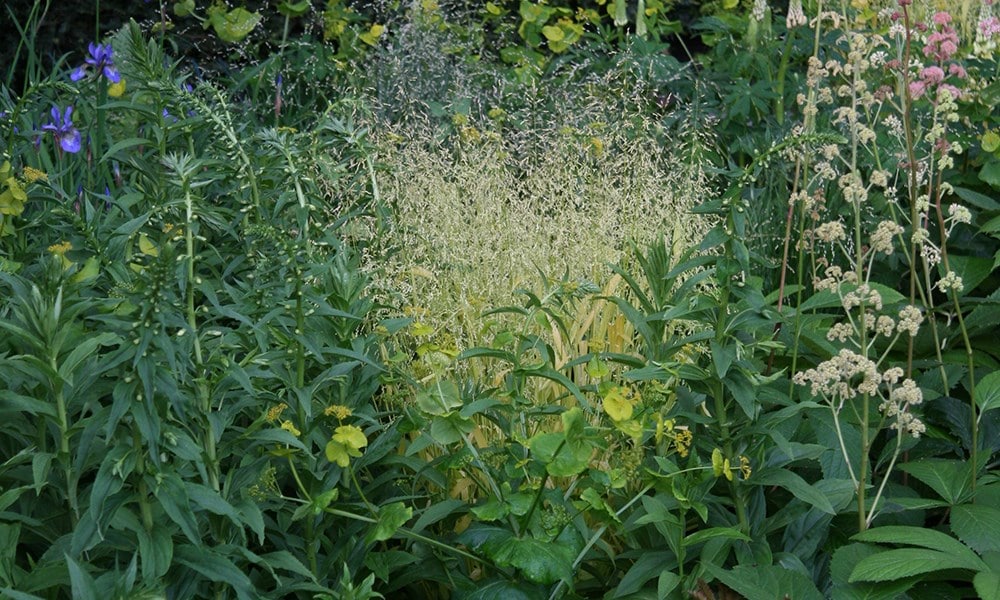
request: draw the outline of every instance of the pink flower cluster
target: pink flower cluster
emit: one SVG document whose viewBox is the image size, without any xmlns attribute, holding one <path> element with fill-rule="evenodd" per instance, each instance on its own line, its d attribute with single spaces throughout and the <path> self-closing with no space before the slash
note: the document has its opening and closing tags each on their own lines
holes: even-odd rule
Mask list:
<svg viewBox="0 0 1000 600">
<path fill-rule="evenodd" d="M 990 39 L 995 35 L 1000 34 L 1000 17 L 992 16 L 986 19 L 985 19 L 978 24 L 978 28 L 981 35 L 986 39 Z"/>
<path fill-rule="evenodd" d="M 940 62 L 948 60 L 957 52 L 959 40 L 956 31 L 950 25 L 951 19 L 951 15 L 945 12 L 938 12 L 933 17 L 933 22 L 938 26 L 938 30 L 930 34 L 923 49 L 925 56 Z"/>
<path fill-rule="evenodd" d="M 961 90 L 949 83 L 945 83 L 945 79 L 949 76 L 964 80 L 967 76 L 966 70 L 960 65 L 956 63 L 948 64 L 946 73 L 943 67 L 944 63 L 950 59 L 957 53 L 959 40 L 956 32 L 950 24 L 953 18 L 946 12 L 936 12 L 932 18 L 936 30 L 929 35 L 926 44 L 923 49 L 925 56 L 939 64 L 923 68 L 920 72 L 919 79 L 912 81 L 909 85 L 910 94 L 915 99 L 919 98 L 931 91 L 943 89 L 947 90 L 953 98 L 958 98 L 961 94 Z"/>
</svg>

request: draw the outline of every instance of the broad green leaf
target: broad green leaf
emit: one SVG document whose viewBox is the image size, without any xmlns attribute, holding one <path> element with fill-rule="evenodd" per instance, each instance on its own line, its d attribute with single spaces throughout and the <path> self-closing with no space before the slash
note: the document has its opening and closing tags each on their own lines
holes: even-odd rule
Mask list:
<svg viewBox="0 0 1000 600">
<path fill-rule="evenodd" d="M 955 535 L 971 548 L 980 553 L 991 551 L 1000 551 L 1000 509 L 983 504 L 964 504 L 953 507 L 950 520 L 951 528 Z"/>
<path fill-rule="evenodd" d="M 963 289 L 966 293 L 970 293 L 976 288 L 989 276 L 993 269 L 993 260 L 990 258 L 955 255 L 949 253 L 949 268 L 962 278 Z M 945 273 L 944 264 L 939 262 L 939 270 L 942 277 Z"/>
<path fill-rule="evenodd" d="M 979 596 L 980 600 L 1000 600 L 1000 573 L 990 571 L 986 572 L 977 573 L 973 579 L 973 582 L 976 592 Z"/>
<path fill-rule="evenodd" d="M 241 7 L 227 11 L 220 5 L 214 5 L 207 9 L 208 19 L 204 26 L 211 25 L 221 40 L 232 43 L 241 41 L 255 28 L 262 18 L 260 14 L 255 12 L 250 12 Z"/>
<path fill-rule="evenodd" d="M 464 418 L 458 412 L 436 417 L 432 420 L 430 430 L 430 435 L 438 444 L 447 445 L 459 442 L 467 435 L 473 431 L 475 427 L 475 423 L 470 419 Z"/>
<path fill-rule="evenodd" d="M 418 406 L 425 413 L 439 416 L 447 414 L 461 407 L 462 403 L 459 391 L 455 383 L 449 380 L 434 383 L 416 394 L 415 398 Z"/>
<path fill-rule="evenodd" d="M 378 509 L 378 521 L 368 533 L 367 538 L 369 543 L 384 541 L 390 539 L 406 521 L 412 517 L 412 508 L 407 506 L 402 502 L 397 502 L 382 506 Z"/>
<path fill-rule="evenodd" d="M 566 477 L 578 474 L 587 468 L 592 451 L 591 447 L 584 443 L 568 443 L 562 433 L 544 433 L 534 436 L 529 444 L 533 457 L 545 466 L 550 475 L 557 477 Z"/>
<path fill-rule="evenodd" d="M 963 200 L 968 203 L 979 208 L 989 211 L 993 211 L 1000 210 L 1000 203 L 990 197 L 975 191 L 957 186 L 953 188 L 956 195 Z"/>
<path fill-rule="evenodd" d="M 979 173 L 979 179 L 985 182 L 995 189 L 1000 190 L 1000 160 L 994 159 L 984 164 Z"/>
<path fill-rule="evenodd" d="M 913 585 L 915 581 L 906 579 L 896 582 L 858 582 L 852 583 L 848 582 L 850 575 L 856 566 L 872 556 L 881 552 L 880 548 L 874 545 L 858 543 L 852 543 L 840 547 L 835 551 L 830 564 L 830 570 L 834 585 L 832 592 L 832 600 L 896 600 L 908 589 Z"/>
<path fill-rule="evenodd" d="M 549 596 L 539 589 L 524 583 L 509 581 L 505 580 L 492 580 L 478 583 L 472 592 L 459 596 L 463 600 L 543 600 Z"/>
<path fill-rule="evenodd" d="M 505 502 L 496 498 L 490 498 L 485 504 L 471 508 L 471 511 L 479 521 L 487 522 L 500 520 L 506 517 L 510 511 L 509 505 Z"/>
<path fill-rule="evenodd" d="M 898 467 L 930 487 L 943 499 L 953 505 L 961 503 L 969 499 L 972 481 L 972 471 L 968 462 L 955 460 L 930 459 L 907 463 Z"/>
<path fill-rule="evenodd" d="M 605 412 L 614 421 L 622 421 L 630 419 L 633 413 L 633 402 L 628 396 L 628 389 L 621 386 L 613 386 L 603 395 L 602 402 L 602 406 Z"/>
<path fill-rule="evenodd" d="M 766 468 L 754 472 L 748 482 L 757 485 L 770 486 L 774 485 L 784 488 L 790 492 L 797 498 L 810 505 L 828 514 L 835 514 L 835 510 L 826 495 L 822 493 L 808 483 L 800 476 L 790 470 L 775 468 Z"/>
<path fill-rule="evenodd" d="M 798 600 L 823 600 L 823 596 L 809 577 L 799 572 L 788 570 L 776 565 L 738 566 L 731 571 L 727 571 L 711 563 L 705 563 L 706 570 L 726 585 L 749 600 L 773 600 L 786 597 Z"/>
<path fill-rule="evenodd" d="M 976 402 L 981 412 L 983 412 L 997 408 L 1000 408 L 1000 369 L 990 373 L 977 382 L 975 388 Z"/>
<path fill-rule="evenodd" d="M 490 555 L 499 566 L 518 568 L 529 581 L 545 585 L 552 584 L 560 580 L 572 581 L 573 565 L 577 550 L 572 546 L 553 541 L 545 541 L 532 538 L 521 539 L 512 537 L 499 545 Z M 571 531 L 568 527 L 565 531 Z"/>
<path fill-rule="evenodd" d="M 978 556 L 969 548 L 954 538 L 942 532 L 921 527 L 903 526 L 885 526 L 867 530 L 857 534 L 850 539 L 857 541 L 913 545 L 948 554 L 955 561 L 964 562 L 964 568 L 975 570 L 983 570 L 986 566 Z"/>
<path fill-rule="evenodd" d="M 143 579 L 154 580 L 160 578 L 168 571 L 173 561 L 173 555 L 174 549 L 172 535 L 163 525 L 154 524 L 153 529 L 147 533 L 145 528 L 137 528 L 136 532 L 139 544 L 139 552 Z"/>
<path fill-rule="evenodd" d="M 957 558 L 950 554 L 924 548 L 906 548 L 885 551 L 870 557 L 856 566 L 849 577 L 849 582 L 868 581 L 878 582 L 885 581 L 892 581 L 916 575 L 950 569 L 970 569 L 967 561 Z"/>
</svg>

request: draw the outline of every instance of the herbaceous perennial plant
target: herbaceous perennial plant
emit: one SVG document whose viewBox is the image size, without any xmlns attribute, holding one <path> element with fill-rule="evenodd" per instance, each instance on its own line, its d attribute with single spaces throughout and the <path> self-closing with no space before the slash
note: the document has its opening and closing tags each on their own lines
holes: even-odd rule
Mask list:
<svg viewBox="0 0 1000 600">
<path fill-rule="evenodd" d="M 948 12 L 934 12 L 927 23 L 914 21 L 908 0 L 900 0 L 899 6 L 879 11 L 875 30 L 854 28 L 852 17 L 819 7 L 809 24 L 814 29 L 815 49 L 808 62 L 806 87 L 797 97 L 804 118 L 795 135 L 809 135 L 822 128 L 832 128 L 841 138 L 814 146 L 811 152 L 793 158 L 796 173 L 789 211 L 789 233 L 796 213 L 801 237 L 797 246 L 799 283 L 810 285 L 816 295 L 800 307 L 796 319 L 796 345 L 808 320 L 806 307 L 839 306 L 842 315 L 826 329 L 825 347 L 832 356 L 812 368 L 796 371 L 792 380 L 829 409 L 845 465 L 856 494 L 859 529 L 867 529 L 882 509 L 881 498 L 899 457 L 927 429 L 918 412 L 925 395 L 917 382 L 921 375 L 915 360 L 915 341 L 922 328 L 930 328 L 940 367 L 938 389 L 947 393 L 958 381 L 944 369 L 941 356 L 944 343 L 933 313 L 951 309 L 960 323 L 970 385 L 974 390 L 975 370 L 959 303 L 964 283 L 948 253 L 948 235 L 958 226 L 971 223 L 972 215 L 947 179 L 963 147 L 950 128 L 959 120 L 958 101 L 974 90 L 975 80 L 961 63 L 960 40 Z M 889 430 L 889 457 L 877 473 L 869 461 L 879 429 Z M 884 276 L 897 265 L 905 265 L 907 294 L 898 293 Z M 976 409 L 971 403 L 972 465 L 977 464 Z"/>
</svg>

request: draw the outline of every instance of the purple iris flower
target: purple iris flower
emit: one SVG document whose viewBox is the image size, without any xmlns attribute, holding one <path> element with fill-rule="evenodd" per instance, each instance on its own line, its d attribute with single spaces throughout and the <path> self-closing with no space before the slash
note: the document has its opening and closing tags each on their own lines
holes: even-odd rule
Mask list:
<svg viewBox="0 0 1000 600">
<path fill-rule="evenodd" d="M 113 63 L 113 50 L 111 44 L 105 45 L 90 43 L 88 46 L 90 56 L 85 59 L 85 64 L 81 65 L 72 73 L 70 77 L 72 81 L 79 81 L 85 77 L 88 65 L 93 67 L 99 73 L 103 73 L 106 78 L 113 83 L 119 83 L 121 79 L 120 75 Z"/>
<path fill-rule="evenodd" d="M 54 106 L 51 110 L 52 122 L 42 126 L 42 130 L 52 132 L 53 136 L 63 150 L 70 153 L 76 153 L 80 151 L 81 147 L 81 134 L 73 125 L 71 118 L 73 107 L 69 106 L 65 109 L 64 113 L 60 113 L 59 108 Z"/>
</svg>

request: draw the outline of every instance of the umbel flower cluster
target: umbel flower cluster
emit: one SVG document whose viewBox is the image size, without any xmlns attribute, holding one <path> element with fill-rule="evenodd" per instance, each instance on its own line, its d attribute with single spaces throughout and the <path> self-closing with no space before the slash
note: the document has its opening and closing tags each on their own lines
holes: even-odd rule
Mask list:
<svg viewBox="0 0 1000 600">
<path fill-rule="evenodd" d="M 837 355 L 813 368 L 795 374 L 793 380 L 797 385 L 809 386 L 811 395 L 823 399 L 838 417 L 848 401 L 862 395 L 881 398 L 879 410 L 889 422 L 889 428 L 917 437 L 925 431 L 925 424 L 911 412 L 912 408 L 922 403 L 923 398 L 921 390 L 911 378 L 903 378 L 903 370 L 897 366 L 880 373 L 876 362 L 844 347 Z"/>
</svg>

